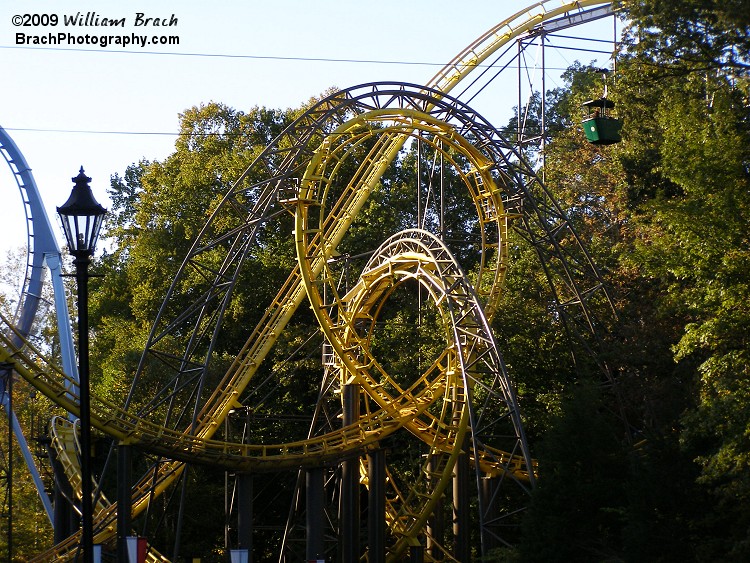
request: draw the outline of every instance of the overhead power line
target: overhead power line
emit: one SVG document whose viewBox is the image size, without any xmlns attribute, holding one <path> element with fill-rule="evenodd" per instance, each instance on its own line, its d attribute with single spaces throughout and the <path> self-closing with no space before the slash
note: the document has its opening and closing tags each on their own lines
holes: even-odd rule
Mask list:
<svg viewBox="0 0 750 563">
<path fill-rule="evenodd" d="M 187 53 L 155 51 L 98 49 L 87 49 L 68 47 L 44 47 L 30 46 L 0 45 L 1 49 L 15 49 L 41 51 L 70 52 L 103 53 L 150 55 L 188 57 L 218 58 L 286 61 L 311 62 L 342 63 L 365 64 L 393 65 L 444 66 L 444 62 L 389 60 L 367 59 L 357 59 L 318 57 L 283 56 L 261 55 L 252 55 L 217 53 L 197 53 L 193 52 Z"/>
<path fill-rule="evenodd" d="M 72 133 L 81 134 L 90 134 L 131 135 L 140 135 L 163 136 L 179 136 L 181 132 L 160 132 L 154 131 L 150 132 L 144 131 L 111 131 L 89 130 L 58 129 L 36 128 L 24 128 L 4 127 L 5 131 L 28 132 L 63 133 L 68 134 Z M 215 134 L 210 132 L 202 134 Z"/>
<path fill-rule="evenodd" d="M 9 49 L 62 52 L 105 53 L 187 57 L 265 60 L 299 62 L 313 62 L 359 64 L 384 65 L 445 67 L 445 62 L 393 60 L 316 57 L 259 55 L 228 54 L 224 53 L 197 53 L 193 52 L 187 53 L 155 51 L 98 49 L 86 49 L 70 47 L 20 46 L 12 45 L 0 45 L 0 49 Z M 587 49 L 571 47 L 564 47 L 573 50 L 588 51 Z M 491 64 L 478 64 L 477 68 L 491 67 Z M 550 70 L 567 70 L 564 68 L 550 68 Z"/>
</svg>

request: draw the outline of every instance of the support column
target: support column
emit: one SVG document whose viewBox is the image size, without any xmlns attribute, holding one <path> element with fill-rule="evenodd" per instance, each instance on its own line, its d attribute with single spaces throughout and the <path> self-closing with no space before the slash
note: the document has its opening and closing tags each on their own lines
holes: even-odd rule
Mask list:
<svg viewBox="0 0 750 563">
<path fill-rule="evenodd" d="M 238 519 L 238 543 L 240 549 L 246 549 L 248 552 L 248 563 L 252 563 L 253 512 L 253 478 L 252 474 L 245 473 L 237 474 Z"/>
<path fill-rule="evenodd" d="M 344 461 L 342 465 L 341 502 L 339 514 L 341 545 L 341 561 L 352 562 L 359 561 L 360 555 L 359 537 L 360 531 L 359 483 L 360 479 L 359 459 L 355 457 Z M 343 425 L 347 426 L 356 422 L 359 417 L 359 399 L 360 389 L 358 384 L 345 384 L 342 389 L 343 399 Z"/>
<path fill-rule="evenodd" d="M 307 561 L 315 560 L 324 559 L 324 532 L 325 522 L 324 499 L 324 471 L 322 467 L 307 469 L 306 474 L 306 559 Z"/>
<path fill-rule="evenodd" d="M 453 488 L 453 500 L 454 520 L 453 525 L 455 546 L 454 551 L 454 556 L 460 563 L 469 563 L 471 558 L 470 515 L 470 501 L 469 494 L 471 474 L 467 452 L 463 451 L 459 456 L 454 469 Z"/>
<path fill-rule="evenodd" d="M 385 563 L 385 486 L 386 482 L 385 457 L 385 450 L 379 449 L 368 454 L 368 480 L 369 484 L 368 499 L 368 563 Z"/>
<path fill-rule="evenodd" d="M 126 444 L 118 443 L 117 460 L 117 473 L 118 477 L 117 492 L 117 545 L 118 561 L 128 561 L 127 537 L 131 535 L 131 526 L 132 500 L 131 489 L 132 479 L 131 446 Z"/>
<path fill-rule="evenodd" d="M 442 498 L 437 502 L 434 510 L 428 521 L 428 526 L 427 549 L 434 560 L 439 560 L 442 558 L 442 549 L 437 545 L 444 542 L 445 531 L 444 504 Z M 430 483 L 431 488 L 436 487 L 440 477 L 439 471 L 440 469 L 441 456 L 437 454 L 431 456 L 429 461 Z"/>
<path fill-rule="evenodd" d="M 62 542 L 75 532 L 78 528 L 78 518 L 73 506 L 67 499 L 73 497 L 72 489 L 67 480 L 61 462 L 58 460 L 56 452 L 50 446 L 54 484 L 53 507 L 53 540 L 56 544 Z"/>
</svg>

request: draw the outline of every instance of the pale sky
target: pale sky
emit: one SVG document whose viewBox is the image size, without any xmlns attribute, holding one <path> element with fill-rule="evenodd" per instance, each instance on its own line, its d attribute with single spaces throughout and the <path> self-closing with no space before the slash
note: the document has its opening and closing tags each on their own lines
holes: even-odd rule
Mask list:
<svg viewBox="0 0 750 563">
<path fill-rule="evenodd" d="M 66 200 L 72 187 L 71 179 L 82 165 L 92 182 L 95 197 L 106 206 L 109 177 L 141 159 L 160 160 L 172 153 L 180 111 L 215 100 L 244 111 L 256 105 L 278 108 L 295 107 L 332 86 L 343 87 L 374 81 L 427 82 L 438 69 L 489 28 L 535 2 L 512 0 L 421 1 L 381 0 L 377 3 L 336 0 L 210 0 L 0 0 L 0 68 L 4 74 L 0 91 L 0 121 L 29 163 L 53 224 L 57 225 L 55 207 Z M 180 45 L 110 46 L 104 49 L 96 45 L 17 45 L 17 33 L 41 36 L 63 32 L 83 35 L 178 35 Z M 0 161 L 0 263 L 7 248 L 25 245 L 26 237 L 21 200 L 10 170 Z M 505 124 L 518 100 L 517 67 L 503 72 L 488 106 L 476 109 L 499 127 Z M 561 85 L 561 70 L 576 60 L 609 65 L 607 54 L 547 49 L 547 89 Z M 614 33 L 612 18 L 567 30 L 568 35 L 613 41 Z M 126 18 L 124 27 L 92 27 L 65 25 L 65 17 L 84 22 L 90 11 L 89 20 Z M 137 14 L 165 21 L 178 20 L 172 27 L 135 27 Z M 612 49 L 601 44 L 585 44 L 589 49 Z M 15 25 L 24 21 L 40 25 Z"/>
</svg>

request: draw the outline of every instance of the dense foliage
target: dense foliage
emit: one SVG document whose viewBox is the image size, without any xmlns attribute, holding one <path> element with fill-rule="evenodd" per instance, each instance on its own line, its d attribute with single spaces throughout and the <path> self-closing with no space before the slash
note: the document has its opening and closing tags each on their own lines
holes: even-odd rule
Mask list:
<svg viewBox="0 0 750 563">
<path fill-rule="evenodd" d="M 578 130 L 554 136 L 547 151 L 548 181 L 564 201 L 585 201 L 593 228 L 590 247 L 612 283 L 620 317 L 609 334 L 609 362 L 620 375 L 615 397 L 576 386 L 565 389 L 558 417 L 543 435 L 539 453 L 542 478 L 528 518 L 519 558 L 524 561 L 669 561 L 744 560 L 750 557 L 747 500 L 750 451 L 748 440 L 748 281 L 750 274 L 748 227 L 750 197 L 748 3 L 699 1 L 678 2 L 621 1 L 629 17 L 624 51 L 620 57 L 613 96 L 625 122 L 623 143 L 602 149 L 587 146 Z M 581 72 L 576 72 L 564 97 L 566 109 L 598 95 Z M 611 415 L 619 408 L 632 429 L 623 435 Z"/>
</svg>

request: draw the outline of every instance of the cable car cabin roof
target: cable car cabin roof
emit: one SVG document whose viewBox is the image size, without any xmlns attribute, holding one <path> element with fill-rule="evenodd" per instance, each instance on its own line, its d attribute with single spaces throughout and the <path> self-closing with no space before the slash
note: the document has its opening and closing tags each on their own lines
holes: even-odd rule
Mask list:
<svg viewBox="0 0 750 563">
<path fill-rule="evenodd" d="M 589 109 L 594 108 L 601 108 L 612 109 L 616 106 L 614 102 L 606 98 L 599 98 L 601 99 L 590 100 L 582 103 L 582 107 Z"/>
</svg>

